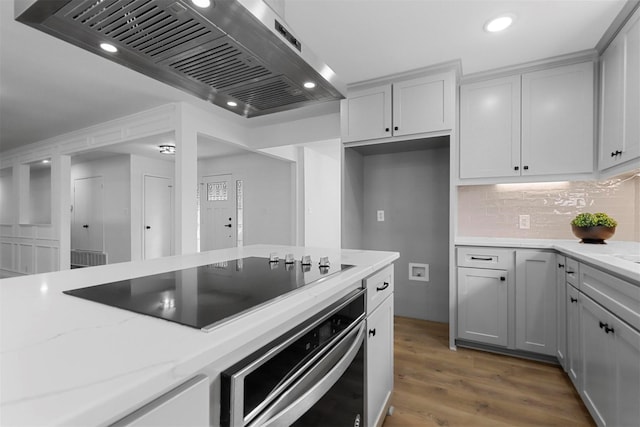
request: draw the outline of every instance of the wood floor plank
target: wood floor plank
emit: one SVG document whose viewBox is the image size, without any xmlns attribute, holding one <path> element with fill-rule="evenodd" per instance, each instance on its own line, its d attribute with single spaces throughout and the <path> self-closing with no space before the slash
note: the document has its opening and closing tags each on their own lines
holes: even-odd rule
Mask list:
<svg viewBox="0 0 640 427">
<path fill-rule="evenodd" d="M 449 340 L 448 324 L 395 317 L 395 370 L 392 403 L 395 409 L 394 414 L 385 418 L 384 427 L 459 426 L 590 426 L 595 425 L 568 378 L 559 366 L 464 348 L 452 351 L 448 348 Z"/>
</svg>

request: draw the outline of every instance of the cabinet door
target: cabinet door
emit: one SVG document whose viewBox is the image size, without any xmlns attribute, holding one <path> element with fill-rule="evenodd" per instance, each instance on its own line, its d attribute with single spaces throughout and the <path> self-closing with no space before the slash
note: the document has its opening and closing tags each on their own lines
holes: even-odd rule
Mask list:
<svg viewBox="0 0 640 427">
<path fill-rule="evenodd" d="M 636 11 L 635 15 L 626 26 L 625 45 L 625 78 L 624 101 L 624 133 L 622 161 L 630 160 L 640 156 L 640 110 L 640 11 Z"/>
<path fill-rule="evenodd" d="M 170 427 L 174 426 L 193 427 L 202 427 L 209 426 L 210 403 L 209 398 L 209 386 L 207 376 L 199 375 L 177 387 L 113 424 L 109 427 Z"/>
<path fill-rule="evenodd" d="M 459 267 L 458 272 L 458 338 L 507 347 L 508 342 L 508 293 L 509 279 L 507 271 Z"/>
<path fill-rule="evenodd" d="M 619 158 L 613 154 L 622 148 L 623 133 L 623 104 L 624 82 L 624 44 L 622 38 L 617 38 L 606 49 L 601 58 L 600 80 L 601 84 L 600 93 L 600 124 L 599 147 L 599 169 L 604 169 L 614 165 Z"/>
<path fill-rule="evenodd" d="M 566 260 L 565 256 L 556 253 L 556 283 L 555 287 L 556 291 L 556 356 L 560 364 L 566 371 L 567 339 L 567 326 L 566 303 L 567 299 L 566 288 Z"/>
<path fill-rule="evenodd" d="M 516 258 L 516 348 L 548 355 L 556 355 L 556 272 L 555 263 L 556 257 L 555 253 L 546 252 L 517 250 Z"/>
<path fill-rule="evenodd" d="M 567 283 L 566 285 L 567 293 L 566 308 L 567 306 L 567 363 L 566 370 L 576 389 L 581 391 L 582 385 L 582 354 L 580 324 L 580 295 L 577 289 Z"/>
<path fill-rule="evenodd" d="M 614 329 L 616 345 L 617 361 L 616 383 L 617 387 L 616 398 L 617 406 L 616 410 L 617 418 L 615 425 L 622 426 L 630 426 L 637 425 L 640 418 L 640 333 L 618 319 L 614 318 Z"/>
<path fill-rule="evenodd" d="M 615 397 L 616 360 L 614 334 L 607 333 L 605 328 L 611 327 L 611 315 L 588 297 L 581 295 L 580 305 L 581 309 L 581 338 L 583 362 L 582 394 L 585 404 L 599 426 L 613 425 L 615 414 Z"/>
<path fill-rule="evenodd" d="M 393 326 L 393 294 L 391 294 L 368 316 L 367 321 L 366 361 L 367 397 L 367 420 L 365 425 L 372 426 L 378 425 L 380 418 L 385 415 L 386 404 L 390 397 L 393 387 L 393 349 L 394 345 Z"/>
<path fill-rule="evenodd" d="M 522 175 L 535 175 L 589 173 L 593 171 L 593 140 L 594 97 L 593 63 L 589 62 L 522 74 Z"/>
<path fill-rule="evenodd" d="M 460 178 L 470 178 L 520 176 L 520 75 L 474 83 L 461 86 L 460 135 Z"/>
<path fill-rule="evenodd" d="M 391 85 L 385 85 L 383 86 L 355 91 L 349 94 L 348 99 L 342 101 L 341 106 L 341 118 L 342 138 L 343 142 L 365 140 L 389 137 L 392 135 L 391 129 L 392 119 L 392 96 Z"/>
<path fill-rule="evenodd" d="M 440 74 L 401 82 L 393 84 L 393 136 L 401 136 L 452 129 L 452 107 L 454 95 L 452 91 L 452 82 L 449 74 Z"/>
</svg>

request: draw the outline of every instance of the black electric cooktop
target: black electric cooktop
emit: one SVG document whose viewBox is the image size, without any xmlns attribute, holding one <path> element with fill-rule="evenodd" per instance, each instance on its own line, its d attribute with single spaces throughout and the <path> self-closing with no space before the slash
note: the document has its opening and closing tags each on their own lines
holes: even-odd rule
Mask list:
<svg viewBox="0 0 640 427">
<path fill-rule="evenodd" d="M 302 265 L 299 260 L 287 265 L 282 259 L 278 262 L 270 262 L 268 258 L 250 257 L 120 281 L 63 292 L 73 296 L 159 318 L 200 329 L 209 330 L 222 321 L 253 309 L 283 295 L 324 279 L 354 266 L 344 264 L 321 268 L 316 260 L 312 265 Z"/>
</svg>

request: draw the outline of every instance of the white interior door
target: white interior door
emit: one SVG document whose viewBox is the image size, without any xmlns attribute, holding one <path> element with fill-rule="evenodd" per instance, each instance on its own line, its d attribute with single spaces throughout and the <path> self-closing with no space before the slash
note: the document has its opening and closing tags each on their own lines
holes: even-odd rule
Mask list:
<svg viewBox="0 0 640 427">
<path fill-rule="evenodd" d="M 236 247 L 237 220 L 236 222 L 236 199 L 235 182 L 232 174 L 204 176 L 203 185 L 201 192 L 201 251 L 217 249 Z"/>
<path fill-rule="evenodd" d="M 104 248 L 103 193 L 103 178 L 100 176 L 96 177 L 84 178 L 74 180 L 74 191 L 73 218 L 71 230 L 71 243 L 72 249 L 103 252 Z"/>
<path fill-rule="evenodd" d="M 168 178 L 152 176 L 144 176 L 144 222 L 143 226 L 144 242 L 144 251 L 143 255 L 144 259 L 148 259 L 162 257 L 171 255 L 172 247 L 172 189 L 171 180 Z"/>
</svg>

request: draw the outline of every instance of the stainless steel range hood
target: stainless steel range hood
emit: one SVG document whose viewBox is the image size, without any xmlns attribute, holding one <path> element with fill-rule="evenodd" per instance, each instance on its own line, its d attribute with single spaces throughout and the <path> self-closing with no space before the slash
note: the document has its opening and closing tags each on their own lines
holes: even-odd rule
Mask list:
<svg viewBox="0 0 640 427">
<path fill-rule="evenodd" d="M 16 0 L 16 19 L 26 24 L 241 115 L 251 117 L 287 110 L 317 103 L 342 99 L 347 89 L 331 69 L 306 48 L 291 32 L 284 21 L 262 0 L 212 0 L 210 7 L 200 8 L 188 0 Z M 119 51 L 110 54 L 99 47 L 105 42 L 115 46 Z M 315 82 L 315 87 L 308 89 L 303 85 L 307 82 Z"/>
</svg>

